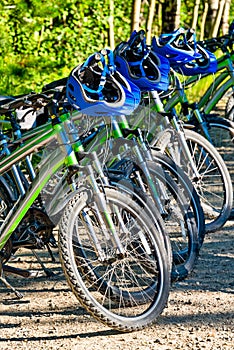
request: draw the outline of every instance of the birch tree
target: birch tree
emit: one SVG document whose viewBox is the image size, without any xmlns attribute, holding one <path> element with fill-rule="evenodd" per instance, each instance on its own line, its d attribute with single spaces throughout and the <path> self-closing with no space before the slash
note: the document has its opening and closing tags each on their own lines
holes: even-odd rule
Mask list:
<svg viewBox="0 0 234 350">
<path fill-rule="evenodd" d="M 155 0 L 151 0 L 150 3 L 148 15 L 147 26 L 146 40 L 149 45 L 151 41 L 152 31 L 152 27 L 153 21 L 155 10 L 155 6 L 156 2 Z"/>
<path fill-rule="evenodd" d="M 179 27 L 180 25 L 180 20 L 181 4 L 181 0 L 176 0 L 175 9 L 176 9 L 175 12 L 174 27 L 175 29 Z"/>
<path fill-rule="evenodd" d="M 220 0 L 219 3 L 219 4 L 215 20 L 213 24 L 212 29 L 211 35 L 212 37 L 216 37 L 218 35 L 220 24 L 221 24 L 222 16 L 224 8 L 224 7 L 226 0 Z"/>
<path fill-rule="evenodd" d="M 222 30 L 223 34 L 227 34 L 229 29 L 229 17 L 231 4 L 231 0 L 226 0 L 223 13 L 222 22 Z"/>
<path fill-rule="evenodd" d="M 133 8 L 132 25 L 132 31 L 134 30 L 138 31 L 140 26 L 140 18 L 141 4 L 141 0 L 134 0 L 133 4 Z"/>
<path fill-rule="evenodd" d="M 201 22 L 200 33 L 200 40 L 204 40 L 205 30 L 206 19 L 207 17 L 209 5 L 208 0 L 206 0 L 204 4 L 204 8 L 203 10 Z"/>
<path fill-rule="evenodd" d="M 209 0 L 209 10 L 208 14 L 209 20 L 207 22 L 209 32 L 209 36 L 212 36 L 213 29 L 216 19 L 219 6 L 219 0 Z"/>
<path fill-rule="evenodd" d="M 194 10 L 193 15 L 192 23 L 191 27 L 195 30 L 197 26 L 197 24 L 199 13 L 200 0 L 195 0 Z"/>
</svg>

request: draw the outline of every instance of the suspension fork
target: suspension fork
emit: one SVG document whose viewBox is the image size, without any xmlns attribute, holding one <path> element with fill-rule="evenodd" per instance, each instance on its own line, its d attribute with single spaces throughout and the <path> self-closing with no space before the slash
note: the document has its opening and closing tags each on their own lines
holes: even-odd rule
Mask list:
<svg viewBox="0 0 234 350">
<path fill-rule="evenodd" d="M 127 134 L 127 137 L 131 136 L 131 139 L 123 139 L 123 143 L 125 143 L 125 148 L 129 149 L 130 148 L 132 153 L 133 153 L 137 160 L 137 162 L 142 170 L 147 180 L 147 184 L 149 188 L 151 195 L 161 215 L 165 217 L 166 213 L 160 198 L 159 192 L 161 192 L 164 200 L 168 199 L 166 192 L 160 185 L 156 179 L 153 179 L 148 166 L 146 159 L 153 161 L 152 156 L 150 151 L 145 143 L 140 129 L 139 128 L 135 130 L 130 130 L 126 118 L 122 116 L 119 123 L 114 119 L 113 121 L 114 125 L 113 127 L 116 137 L 123 138 L 123 134 Z M 140 174 L 136 174 L 141 187 L 144 192 L 146 192 L 145 187 Z M 135 142 L 137 137 L 138 142 L 139 143 Z M 134 141 L 134 147 L 131 146 Z M 136 136 L 135 138 L 132 133 Z"/>
<path fill-rule="evenodd" d="M 92 165 L 78 166 L 77 171 L 83 171 L 86 175 L 88 180 L 91 186 L 94 200 L 93 203 L 97 217 L 102 228 L 103 233 L 108 240 L 112 242 L 114 248 L 117 249 L 119 255 L 124 255 L 125 251 L 121 242 L 113 221 L 111 213 L 108 210 L 107 203 L 105 195 L 105 185 L 108 186 L 109 184 L 107 177 L 105 176 L 99 159 L 96 152 L 85 152 L 82 143 L 79 138 L 77 130 L 74 124 L 71 120 L 67 120 L 64 124 L 67 136 L 69 140 L 72 145 L 73 150 L 75 150 L 77 157 L 81 160 L 85 157 L 89 158 L 92 162 Z M 89 216 L 87 212 L 83 211 L 82 215 L 88 229 L 90 237 L 94 243 L 94 245 L 101 260 L 105 260 L 106 256 L 103 250 L 93 227 Z M 117 207 L 115 205 L 115 213 L 119 219 L 121 215 Z M 94 169 L 101 181 L 101 185 L 96 181 L 97 176 L 95 176 Z M 125 226 L 123 226 L 123 222 L 119 221 L 119 222 L 122 227 L 123 231 L 125 231 Z"/>
<path fill-rule="evenodd" d="M 162 204 L 160 193 L 165 202 L 168 200 L 168 196 L 164 187 L 159 183 L 157 179 L 152 177 L 151 173 L 146 160 L 153 161 L 152 155 L 150 150 L 147 146 L 145 141 L 144 141 L 142 133 L 140 129 L 133 130 L 129 129 L 127 121 L 125 117 L 120 117 L 120 123 L 116 124 L 113 130 L 116 130 L 118 136 L 121 137 L 125 133 L 127 137 L 131 136 L 130 140 L 124 138 L 123 142 L 130 142 L 130 147 L 132 152 L 136 158 L 139 165 L 145 176 L 147 180 L 147 184 L 154 202 L 156 204 L 157 208 L 162 216 L 164 217 L 166 214 L 163 203 Z M 141 188 L 146 193 L 145 186 L 139 173 L 137 173 L 137 178 Z M 134 146 L 132 148 L 132 142 L 134 142 Z M 134 138 L 132 133 L 136 136 Z"/>
<path fill-rule="evenodd" d="M 70 176 L 68 178 L 68 182 L 75 173 L 80 172 L 84 173 L 92 189 L 92 195 L 90 199 L 95 210 L 95 213 L 102 228 L 103 233 L 108 241 L 111 241 L 113 246 L 118 252 L 119 256 L 124 256 L 125 250 L 120 240 L 119 235 L 114 224 L 112 217 L 112 213 L 108 209 L 108 203 L 105 194 L 105 187 L 103 184 L 99 184 L 96 179 L 97 177 L 94 172 L 94 166 L 90 164 L 83 166 L 73 166 L 69 167 L 70 172 Z M 106 259 L 106 254 L 101 247 L 101 243 L 100 243 L 87 211 L 84 210 L 82 213 L 83 218 L 88 229 L 89 237 L 93 241 L 96 248 L 96 251 L 102 261 Z M 83 152 L 79 156 L 89 157 L 91 155 L 87 152 Z M 115 207 L 115 213 L 118 218 L 120 214 L 118 208 Z M 121 227 L 123 231 L 125 231 L 125 227 Z"/>
<path fill-rule="evenodd" d="M 182 150 L 183 153 L 186 158 L 187 159 L 191 169 L 192 169 L 193 173 L 193 179 L 199 179 L 200 177 L 200 175 L 196 165 L 194 161 L 190 151 L 187 143 L 186 138 L 184 131 L 182 127 L 178 121 L 178 119 L 175 113 L 174 113 L 172 117 L 171 123 L 176 131 L 176 132 L 178 136 L 179 143 L 181 144 Z"/>
<path fill-rule="evenodd" d="M 180 123 L 178 122 L 178 118 L 175 110 L 173 107 L 172 109 L 168 116 L 165 113 L 163 105 L 157 91 L 152 91 L 151 94 L 153 98 L 158 111 L 159 112 L 165 115 L 165 117 L 166 123 L 172 125 L 178 137 L 179 143 L 180 143 L 182 147 L 182 151 L 189 163 L 194 175 L 194 179 L 199 179 L 200 175 L 197 169 L 197 167 L 194 161 L 188 146 L 185 135 Z"/>
<path fill-rule="evenodd" d="M 152 197 L 161 215 L 165 217 L 166 213 L 160 197 L 159 192 L 160 190 L 163 194 L 163 197 L 166 201 L 167 197 L 167 196 L 165 192 L 156 179 L 152 177 L 150 170 L 146 161 L 144 158 L 142 153 L 137 144 L 135 144 L 132 148 L 133 153 L 136 157 L 137 161 L 140 165 L 140 167 L 143 171 L 145 178 L 146 176 L 147 184 L 148 186 Z"/>
<path fill-rule="evenodd" d="M 189 107 L 192 108 L 192 109 L 197 120 L 199 125 L 199 127 L 203 136 L 212 144 L 213 144 L 212 140 L 210 136 L 208 128 L 209 128 L 208 124 L 206 120 L 202 115 L 202 114 L 198 108 L 198 104 L 196 103 L 192 103 L 194 104 L 190 104 Z"/>
</svg>

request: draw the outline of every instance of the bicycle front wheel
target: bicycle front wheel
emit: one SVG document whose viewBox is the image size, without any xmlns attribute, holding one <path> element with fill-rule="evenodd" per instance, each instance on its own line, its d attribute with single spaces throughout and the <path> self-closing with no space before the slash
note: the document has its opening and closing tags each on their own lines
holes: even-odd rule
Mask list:
<svg viewBox="0 0 234 350">
<path fill-rule="evenodd" d="M 181 182 L 180 187 L 169 174 L 153 161 L 147 161 L 147 169 L 149 169 L 150 176 L 147 176 L 142 165 L 134 163 L 131 160 L 123 159 L 115 164 L 114 167 L 119 170 L 126 171 L 125 176 L 128 176 L 130 181 L 138 188 L 142 190 L 146 197 L 151 198 L 154 206 L 160 210 L 164 220 L 165 227 L 171 243 L 172 253 L 172 280 L 181 280 L 187 277 L 191 272 L 195 264 L 201 244 L 203 240 L 203 236 L 198 236 L 197 220 L 195 209 L 190 203 L 191 196 L 186 187 Z"/>
<path fill-rule="evenodd" d="M 201 204 L 205 215 L 205 228 L 206 232 L 212 232 L 221 228 L 229 218 L 231 213 L 233 200 L 233 192 L 231 178 L 225 163 L 221 156 L 215 147 L 200 134 L 189 129 L 184 129 L 184 132 L 188 148 L 190 154 L 198 172 L 198 176 L 195 175 L 186 155 L 183 143 L 181 142 L 178 134 L 176 133 L 171 137 L 163 137 L 158 140 L 157 146 L 161 148 L 162 151 L 170 155 L 170 151 L 172 148 L 174 160 L 185 172 L 191 180 L 196 190 L 200 197 Z"/>
<path fill-rule="evenodd" d="M 180 193 L 182 192 L 185 197 L 186 202 L 187 200 L 187 205 L 193 212 L 196 223 L 198 233 L 199 243 L 199 247 L 202 246 L 205 234 L 205 220 L 203 210 L 201 204 L 200 199 L 192 183 L 188 177 L 182 169 L 176 165 L 176 163 L 170 158 L 158 151 L 153 148 L 151 148 L 152 153 L 154 161 L 164 169 L 164 171 L 170 175 L 176 183 L 178 187 L 178 192 Z"/>
<path fill-rule="evenodd" d="M 228 169 L 229 173 L 231 177 L 232 184 L 234 187 L 234 123 L 229 120 L 219 117 L 212 115 L 208 115 L 206 118 L 208 126 L 208 130 L 210 139 L 212 143 L 218 151 L 225 163 Z M 229 219 L 234 219 L 234 201 L 233 201 L 231 214 Z"/>
<path fill-rule="evenodd" d="M 170 285 L 170 269 L 168 255 L 165 249 L 163 237 L 147 214 L 132 200 L 113 188 L 105 188 L 105 195 L 107 206 L 119 238 L 124 248 L 124 254 L 119 254 L 105 234 L 100 222 L 96 204 L 86 192 L 74 195 L 65 209 L 60 224 L 59 247 L 62 266 L 69 284 L 78 300 L 94 317 L 112 328 L 124 331 L 130 331 L 141 329 L 154 322 L 164 309 L 168 298 Z M 92 229 L 95 233 L 102 250 L 102 257 L 99 256 L 97 246 L 89 236 Z M 84 221 L 84 212 L 86 217 Z"/>
</svg>

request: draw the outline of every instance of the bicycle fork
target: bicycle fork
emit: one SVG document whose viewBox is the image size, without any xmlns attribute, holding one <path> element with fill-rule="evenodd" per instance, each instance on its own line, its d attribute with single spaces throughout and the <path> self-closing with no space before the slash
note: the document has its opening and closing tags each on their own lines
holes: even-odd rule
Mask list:
<svg viewBox="0 0 234 350">
<path fill-rule="evenodd" d="M 154 100 L 157 107 L 158 111 L 164 115 L 166 122 L 168 125 L 172 125 L 175 131 L 178 138 L 179 143 L 181 147 L 183 155 L 184 155 L 192 171 L 193 175 L 192 179 L 194 180 L 198 180 L 200 179 L 200 175 L 198 170 L 191 153 L 188 146 L 184 132 L 181 125 L 178 121 L 178 116 L 177 118 L 176 112 L 174 108 L 170 109 L 172 111 L 165 114 L 164 108 L 157 91 L 152 91 L 151 94 Z"/>
<path fill-rule="evenodd" d="M 76 153 L 78 158 L 81 160 L 85 157 L 89 158 L 92 162 L 92 165 L 89 164 L 84 166 L 76 165 L 71 167 L 72 171 L 81 171 L 85 173 L 88 181 L 92 189 L 92 204 L 95 210 L 96 215 L 103 232 L 107 240 L 111 242 L 113 247 L 117 251 L 117 255 L 121 256 L 125 256 L 125 250 L 120 240 L 119 236 L 112 218 L 112 214 L 109 210 L 105 195 L 105 186 L 109 186 L 109 181 L 103 172 L 101 164 L 96 153 L 97 152 L 85 152 L 81 142 L 80 144 L 79 136 L 76 130 L 75 126 L 71 120 L 67 120 L 64 124 L 67 135 L 72 148 Z M 100 260 L 103 261 L 107 259 L 106 253 L 102 248 L 87 211 L 83 209 L 82 215 L 88 231 L 89 237 L 93 242 L 95 248 Z M 117 206 L 114 206 L 114 213 L 118 219 L 118 223 L 123 233 L 126 229 L 123 220 L 121 220 L 121 214 Z M 101 185 L 97 181 L 97 177 L 101 180 Z M 95 173 L 96 170 L 97 176 Z"/>
</svg>

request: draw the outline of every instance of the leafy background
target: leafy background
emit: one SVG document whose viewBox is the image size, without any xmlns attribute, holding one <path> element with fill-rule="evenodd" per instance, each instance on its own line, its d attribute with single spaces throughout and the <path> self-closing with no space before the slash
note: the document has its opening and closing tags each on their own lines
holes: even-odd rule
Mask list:
<svg viewBox="0 0 234 350">
<path fill-rule="evenodd" d="M 40 0 L 0 0 L 0 48 L 1 52 L 0 61 L 0 94 L 13 95 L 40 90 L 43 85 L 57 79 L 67 76 L 73 67 L 82 62 L 87 56 L 96 51 L 109 46 L 109 38 L 110 2 L 102 0 L 88 0 L 84 1 L 70 0 Z M 129 37 L 131 30 L 133 1 L 118 0 L 114 2 L 114 32 L 115 44 Z M 192 17 L 191 3 L 195 0 L 182 2 L 181 23 L 184 27 L 189 27 Z M 143 5 L 140 21 L 142 28 L 146 27 L 147 10 L 149 6 L 146 0 Z M 158 34 L 163 28 L 159 20 L 159 16 L 155 15 L 154 19 L 153 34 Z"/>
</svg>

